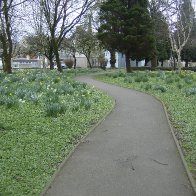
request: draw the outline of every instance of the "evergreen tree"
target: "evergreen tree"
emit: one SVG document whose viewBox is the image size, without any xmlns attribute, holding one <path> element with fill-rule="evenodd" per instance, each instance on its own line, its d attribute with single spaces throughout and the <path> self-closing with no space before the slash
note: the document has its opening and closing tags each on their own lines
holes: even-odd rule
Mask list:
<svg viewBox="0 0 196 196">
<path fill-rule="evenodd" d="M 188 67 L 188 64 L 190 61 L 195 62 L 196 60 L 196 19 L 195 19 L 192 31 L 190 37 L 189 41 L 187 43 L 182 51 L 181 56 L 182 60 L 185 61 L 185 67 Z"/>
<path fill-rule="evenodd" d="M 149 12 L 147 8 L 147 1 L 143 0 L 139 1 L 139 0 L 108 0 L 102 4 L 100 10 L 100 21 L 101 25 L 98 31 L 98 36 L 104 43 L 110 47 L 115 49 L 125 54 L 126 58 L 126 66 L 127 72 L 131 72 L 130 58 L 138 60 L 143 59 L 148 56 L 149 56 L 154 46 L 154 39 L 152 29 L 152 21 Z"/>
</svg>

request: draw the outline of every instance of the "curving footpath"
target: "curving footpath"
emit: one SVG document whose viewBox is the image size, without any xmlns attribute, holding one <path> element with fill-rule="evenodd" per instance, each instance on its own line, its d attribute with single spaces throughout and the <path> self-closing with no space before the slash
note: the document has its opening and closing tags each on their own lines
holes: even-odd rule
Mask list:
<svg viewBox="0 0 196 196">
<path fill-rule="evenodd" d="M 60 196 L 193 196 L 194 194 L 172 136 L 168 122 L 161 104 L 155 99 L 149 95 L 132 90 L 114 86 L 98 81 L 86 76 L 80 76 L 77 80 L 91 84 L 105 91 L 116 100 L 116 106 L 112 113 L 97 127 L 83 141 L 65 163 L 43 195 Z"/>
</svg>

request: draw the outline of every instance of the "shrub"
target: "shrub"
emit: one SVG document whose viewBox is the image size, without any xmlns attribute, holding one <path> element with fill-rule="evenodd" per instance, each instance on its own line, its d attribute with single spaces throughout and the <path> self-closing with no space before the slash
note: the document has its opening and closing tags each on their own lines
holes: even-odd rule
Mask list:
<svg viewBox="0 0 196 196">
<path fill-rule="evenodd" d="M 138 74 L 134 80 L 136 82 L 148 82 L 149 80 L 147 76 L 148 75 L 142 74 Z"/>
<path fill-rule="evenodd" d="M 125 83 L 132 83 L 132 79 L 129 77 L 125 77 L 124 80 Z"/>
<path fill-rule="evenodd" d="M 86 100 L 84 103 L 84 107 L 87 111 L 88 110 L 90 109 L 92 104 L 90 100 Z"/>
<path fill-rule="evenodd" d="M 61 79 L 59 78 L 61 77 L 55 77 L 53 80 L 54 83 L 59 83 Z"/>
<path fill-rule="evenodd" d="M 156 76 L 162 78 L 160 79 L 165 79 L 166 75 L 165 77 L 165 72 L 161 71 L 158 71 L 156 75 Z"/>
<path fill-rule="evenodd" d="M 156 73 L 152 72 L 150 72 L 149 75 L 151 77 L 156 77 Z"/>
<path fill-rule="evenodd" d="M 179 82 L 180 80 L 181 79 L 177 76 L 176 78 L 175 76 L 175 82 Z"/>
<path fill-rule="evenodd" d="M 49 103 L 49 102 L 45 104 L 45 108 L 46 116 L 53 117 L 57 117 L 58 113 L 59 114 L 66 113 L 64 112 L 68 109 L 67 108 L 65 105 L 58 103 Z"/>
<path fill-rule="evenodd" d="M 118 78 L 119 77 L 118 73 L 116 73 L 111 76 L 114 78 Z"/>
<path fill-rule="evenodd" d="M 125 77 L 126 75 L 126 74 L 120 71 L 118 74 L 118 77 Z"/>
<path fill-rule="evenodd" d="M 36 75 L 32 73 L 33 74 L 27 75 L 27 79 L 31 82 L 35 81 L 36 79 Z"/>
<path fill-rule="evenodd" d="M 143 88 L 148 91 L 148 90 L 152 88 L 152 85 L 150 84 L 148 84 Z"/>
<path fill-rule="evenodd" d="M 80 108 L 80 104 L 79 103 L 75 103 L 71 106 L 71 110 L 74 112 L 77 112 Z"/>
<path fill-rule="evenodd" d="M 183 88 L 183 84 L 182 83 L 178 83 L 177 85 L 178 89 L 182 89 Z"/>
<path fill-rule="evenodd" d="M 170 84 L 174 82 L 174 79 L 170 76 L 168 77 L 166 77 L 165 82 L 168 84 Z"/>
<path fill-rule="evenodd" d="M 8 108 L 10 108 L 18 106 L 19 102 L 16 96 L 1 96 L 0 99 L 0 105 L 4 105 Z"/>
<path fill-rule="evenodd" d="M 196 86 L 195 86 L 191 88 L 187 90 L 186 91 L 186 96 L 195 95 L 196 95 Z"/>
<path fill-rule="evenodd" d="M 17 90 L 16 88 L 15 95 L 21 99 L 23 99 L 27 93 L 26 89 L 22 88 L 18 88 Z"/>
<path fill-rule="evenodd" d="M 32 102 L 37 105 L 39 101 L 39 99 L 36 93 L 32 91 L 28 91 L 25 97 L 27 100 Z"/>
<path fill-rule="evenodd" d="M 64 60 L 65 65 L 69 68 L 71 69 L 73 67 L 74 61 L 71 59 L 68 59 Z"/>
<path fill-rule="evenodd" d="M 184 80 L 186 84 L 192 84 L 193 83 L 193 79 L 190 77 L 185 77 Z"/>
<path fill-rule="evenodd" d="M 57 92 L 49 91 L 48 91 L 45 96 L 46 98 L 46 102 L 50 103 L 51 102 L 59 102 L 59 96 L 55 93 Z"/>
<path fill-rule="evenodd" d="M 166 92 L 167 90 L 167 88 L 163 86 L 159 85 L 155 85 L 153 89 L 156 90 L 160 90 L 162 92 Z"/>
<path fill-rule="evenodd" d="M 15 82 L 13 83 L 20 81 L 20 78 L 19 77 L 15 75 L 11 75 L 10 80 L 10 82 Z"/>
</svg>

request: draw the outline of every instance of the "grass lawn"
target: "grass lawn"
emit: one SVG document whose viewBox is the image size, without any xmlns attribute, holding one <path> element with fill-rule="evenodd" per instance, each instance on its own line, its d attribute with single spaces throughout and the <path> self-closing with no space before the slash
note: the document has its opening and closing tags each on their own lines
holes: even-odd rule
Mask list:
<svg viewBox="0 0 196 196">
<path fill-rule="evenodd" d="M 58 166 L 79 141 L 88 131 L 91 126 L 96 122 L 108 111 L 113 107 L 113 100 L 101 92 L 82 83 L 77 82 L 70 78 L 64 73 L 59 73 L 56 71 L 30 71 L 26 70 L 7 75 L 0 73 L 0 164 L 0 195 L 9 195 L 20 196 L 39 195 L 42 189 L 56 170 Z"/>
<path fill-rule="evenodd" d="M 152 94 L 162 100 L 165 104 L 167 108 L 170 115 L 170 119 L 173 125 L 177 137 L 181 146 L 186 159 L 194 178 L 196 179 L 196 73 L 188 71 L 189 72 L 184 71 L 181 73 L 159 71 L 155 72 L 146 71 L 140 72 L 135 72 L 127 74 L 123 72 L 115 71 L 117 72 L 97 76 L 96 78 L 103 81 L 125 87 L 131 88 Z"/>
</svg>

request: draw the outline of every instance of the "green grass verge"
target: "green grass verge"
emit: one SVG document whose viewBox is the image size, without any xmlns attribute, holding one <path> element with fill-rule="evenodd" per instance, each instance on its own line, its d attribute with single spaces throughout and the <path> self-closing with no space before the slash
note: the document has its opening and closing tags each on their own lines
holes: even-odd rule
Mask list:
<svg viewBox="0 0 196 196">
<path fill-rule="evenodd" d="M 61 74 L 56 71 L 20 71 L 10 75 L 0 74 L 0 156 L 0 195 L 12 195 L 16 196 L 31 195 L 38 195 L 56 170 L 58 166 L 80 140 L 88 131 L 91 126 L 100 119 L 104 114 L 110 110 L 113 105 L 113 100 L 103 93 L 82 83 L 77 82 L 70 78 L 65 74 Z"/>
<path fill-rule="evenodd" d="M 159 71 L 155 72 L 146 71 L 144 72 L 135 72 L 128 74 L 121 72 L 115 71 L 117 72 L 112 74 L 105 73 L 107 74 L 97 76 L 96 78 L 103 81 L 117 85 L 125 87 L 131 88 L 151 94 L 157 97 L 164 102 L 168 110 L 177 137 L 181 146 L 186 159 L 190 169 L 195 179 L 196 177 L 196 73 L 184 71 L 180 73 Z"/>
</svg>

